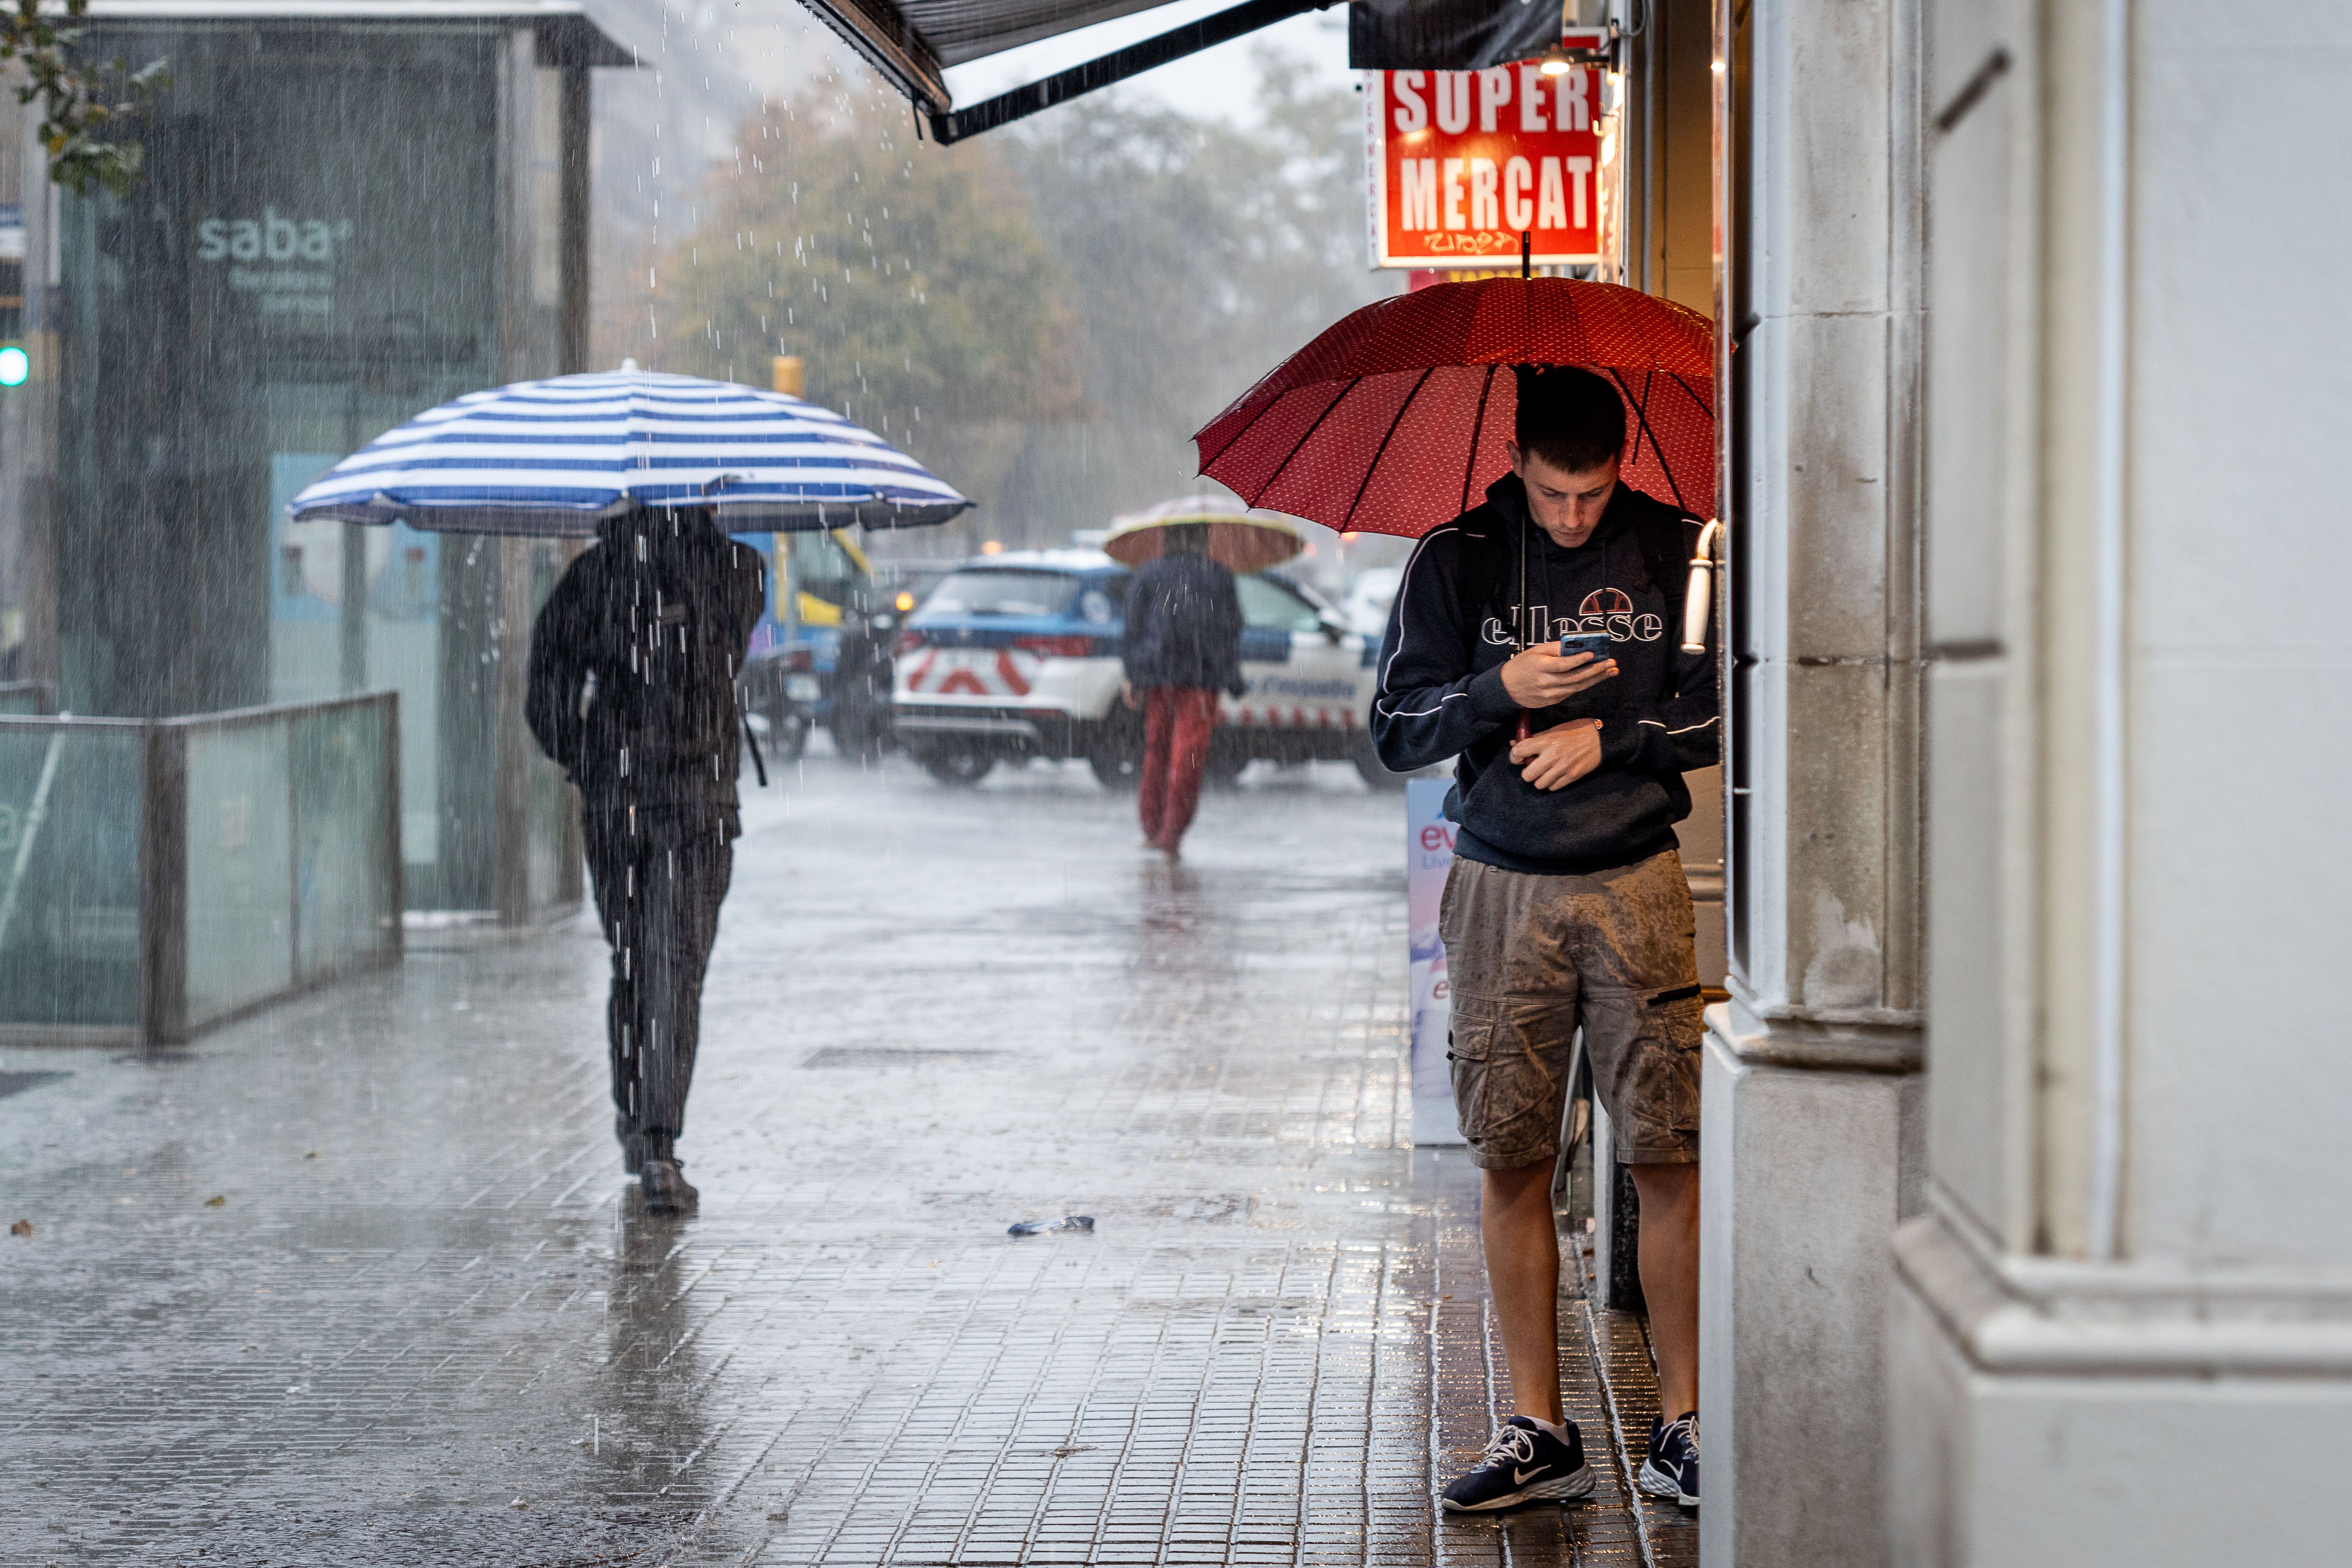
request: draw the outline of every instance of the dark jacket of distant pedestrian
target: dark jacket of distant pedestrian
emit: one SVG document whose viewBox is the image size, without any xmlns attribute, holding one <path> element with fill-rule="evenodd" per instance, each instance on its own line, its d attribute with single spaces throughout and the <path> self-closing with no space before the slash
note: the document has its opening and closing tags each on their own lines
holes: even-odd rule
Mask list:
<svg viewBox="0 0 2352 1568">
<path fill-rule="evenodd" d="M 1136 688 L 1177 687 L 1226 691 L 1237 697 L 1246 689 L 1241 678 L 1239 647 L 1244 621 L 1233 572 L 1204 555 L 1172 547 L 1135 572 L 1127 595 L 1122 654 L 1128 682 Z M 1172 535 L 1185 524 L 1168 529 Z"/>
<path fill-rule="evenodd" d="M 682 1208 L 697 1195 L 679 1173 L 677 1152 L 698 1040 L 700 994 L 739 831 L 737 783 L 742 723 L 735 685 L 765 602 L 765 566 L 758 553 L 719 534 L 706 509 L 630 513 L 601 526 L 598 543 L 570 566 L 541 612 L 533 630 L 526 716 L 535 737 L 583 792 L 585 850 L 600 918 L 614 955 L 607 1016 L 616 1135 L 650 1208 Z"/>
<path fill-rule="evenodd" d="M 1207 556 L 1208 530 L 1201 524 L 1176 523 L 1162 528 L 1163 554 L 1138 568 L 1127 595 L 1122 652 L 1127 679 L 1126 703 L 1144 710 L 1144 732 L 1139 775 L 1139 814 L 1147 844 L 1173 856 L 1193 816 L 1217 719 L 1219 692 L 1241 698 L 1247 689 L 1239 664 L 1244 619 L 1233 572 Z"/>
<path fill-rule="evenodd" d="M 571 564 L 541 611 L 533 632 L 526 718 L 543 750 L 568 772 L 591 811 L 625 808 L 696 808 L 733 836 L 741 722 L 735 684 L 765 601 L 765 565 L 758 552 L 719 533 L 706 509 L 628 513 L 601 525 L 598 544 Z"/>
</svg>

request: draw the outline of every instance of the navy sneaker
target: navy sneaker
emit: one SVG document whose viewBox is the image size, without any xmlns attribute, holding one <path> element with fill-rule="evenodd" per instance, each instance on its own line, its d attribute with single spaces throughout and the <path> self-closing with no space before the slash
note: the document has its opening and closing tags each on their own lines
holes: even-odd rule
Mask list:
<svg viewBox="0 0 2352 1568">
<path fill-rule="evenodd" d="M 1578 1430 L 1573 1423 L 1566 1423 L 1567 1439 L 1560 1441 L 1526 1416 L 1514 1416 L 1490 1439 L 1478 1465 L 1445 1489 L 1441 1503 L 1448 1511 L 1485 1511 L 1503 1510 L 1536 1501 L 1580 1499 L 1592 1494 L 1597 1477 L 1585 1460 Z"/>
<path fill-rule="evenodd" d="M 1645 1461 L 1637 1479 L 1638 1489 L 1649 1495 L 1675 1500 L 1684 1508 L 1698 1507 L 1698 1416 L 1694 1410 L 1667 1424 L 1662 1416 L 1654 1418 Z"/>
</svg>

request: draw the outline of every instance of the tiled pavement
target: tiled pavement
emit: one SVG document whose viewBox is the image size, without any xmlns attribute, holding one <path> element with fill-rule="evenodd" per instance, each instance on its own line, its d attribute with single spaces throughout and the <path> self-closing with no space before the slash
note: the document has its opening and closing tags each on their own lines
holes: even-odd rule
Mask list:
<svg viewBox="0 0 2352 1568">
<path fill-rule="evenodd" d="M 690 1221 L 654 1221 L 633 1209 L 608 1136 L 601 1058 L 601 949 L 591 928 L 565 927 L 520 942 L 422 939 L 401 971 L 289 1004 L 163 1060 L 18 1048 L 0 1056 L 0 1216 L 35 1228 L 0 1240 L 0 1563 L 333 1564 L 1561 1563 L 1695 1561 L 1695 1530 L 1669 1508 L 1637 1517 L 1615 1466 L 1593 1503 L 1457 1523 L 1433 1514 L 1433 1481 L 1476 1452 L 1500 1398 L 1476 1249 L 1474 1174 L 1455 1152 L 1407 1147 L 1399 806 L 1335 771 L 1267 775 L 1210 801 L 1181 868 L 1139 852 L 1128 807 L 1076 770 L 1033 768 L 955 794 L 896 765 L 870 775 L 814 757 L 782 790 L 752 797 L 717 960 L 688 1154 L 706 1200 Z M 1650 1415 L 1638 1325 L 1586 1310 L 1572 1287 L 1562 1302 L 1572 1408 L 1601 1464 L 1609 1394 L 1639 1433 Z M 1089 1213 L 1095 1233 L 1008 1238 L 1008 1221 Z"/>
</svg>

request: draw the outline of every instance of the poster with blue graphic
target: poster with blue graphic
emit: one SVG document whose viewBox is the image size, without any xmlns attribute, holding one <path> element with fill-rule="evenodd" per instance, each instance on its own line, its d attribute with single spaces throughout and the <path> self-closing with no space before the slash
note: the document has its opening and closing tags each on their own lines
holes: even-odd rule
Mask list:
<svg viewBox="0 0 2352 1568">
<path fill-rule="evenodd" d="M 1407 783 L 1409 1016 L 1412 1098 L 1412 1138 L 1416 1145 L 1460 1143 L 1446 1056 L 1450 1009 L 1445 955 L 1439 935 L 1439 913 L 1444 884 L 1453 860 L 1455 826 L 1442 812 L 1452 780 L 1414 778 Z"/>
</svg>

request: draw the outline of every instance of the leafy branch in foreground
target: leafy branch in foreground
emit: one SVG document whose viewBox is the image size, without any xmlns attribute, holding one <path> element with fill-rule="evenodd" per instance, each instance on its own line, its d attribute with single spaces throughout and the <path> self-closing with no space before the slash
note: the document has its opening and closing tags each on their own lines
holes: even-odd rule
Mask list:
<svg viewBox="0 0 2352 1568">
<path fill-rule="evenodd" d="M 13 0 L 13 7 L 0 11 L 0 60 L 20 59 L 27 80 L 16 90 L 20 103 L 42 102 L 43 117 L 37 134 L 49 158 L 51 179 L 79 195 L 99 186 L 119 195 L 126 194 L 144 164 L 142 143 L 110 135 L 120 123 L 136 115 L 145 100 L 169 81 L 164 61 L 157 60 L 133 71 L 121 61 L 93 68 L 72 55 L 79 32 L 68 24 L 86 15 L 89 0 L 65 0 L 62 15 L 40 0 Z"/>
</svg>

